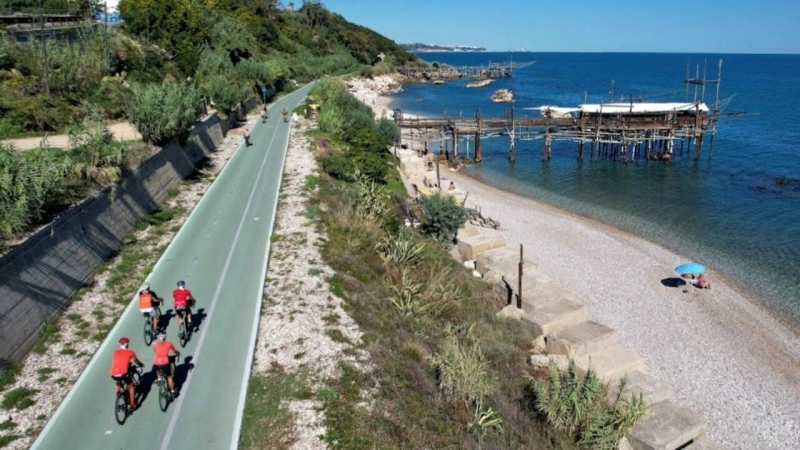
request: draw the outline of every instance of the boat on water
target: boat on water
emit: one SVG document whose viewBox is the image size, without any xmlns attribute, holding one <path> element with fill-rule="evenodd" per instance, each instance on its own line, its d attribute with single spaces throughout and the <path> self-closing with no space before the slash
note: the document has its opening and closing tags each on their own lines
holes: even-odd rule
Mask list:
<svg viewBox="0 0 800 450">
<path fill-rule="evenodd" d="M 445 84 L 445 81 L 443 80 L 437 79 L 439 80 L 435 80 L 434 79 L 433 84 L 442 85 L 440 84 Z"/>
<path fill-rule="evenodd" d="M 476 88 L 483 87 L 493 82 L 493 80 L 491 79 L 484 79 L 477 81 L 473 82 L 466 85 L 467 88 Z"/>
<path fill-rule="evenodd" d="M 491 96 L 491 100 L 495 102 L 513 102 L 513 96 L 512 92 L 508 89 L 499 89 Z"/>
</svg>

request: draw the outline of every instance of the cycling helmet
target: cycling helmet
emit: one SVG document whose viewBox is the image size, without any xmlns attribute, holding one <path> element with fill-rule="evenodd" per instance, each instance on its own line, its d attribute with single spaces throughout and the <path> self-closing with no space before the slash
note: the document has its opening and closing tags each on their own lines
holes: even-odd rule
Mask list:
<svg viewBox="0 0 800 450">
<path fill-rule="evenodd" d="M 177 282 L 177 286 L 183 288 L 181 287 L 185 287 L 185 282 L 182 280 L 181 280 Z"/>
<path fill-rule="evenodd" d="M 127 348 L 129 344 L 130 340 L 126 337 L 124 337 L 118 340 L 119 344 L 122 348 Z"/>
<path fill-rule="evenodd" d="M 159 331 L 156 337 L 159 340 L 164 340 L 166 337 L 166 333 L 163 331 Z"/>
<path fill-rule="evenodd" d="M 150 285 L 148 284 L 144 284 L 142 288 L 142 291 L 146 291 L 144 292 L 150 291 Z"/>
</svg>

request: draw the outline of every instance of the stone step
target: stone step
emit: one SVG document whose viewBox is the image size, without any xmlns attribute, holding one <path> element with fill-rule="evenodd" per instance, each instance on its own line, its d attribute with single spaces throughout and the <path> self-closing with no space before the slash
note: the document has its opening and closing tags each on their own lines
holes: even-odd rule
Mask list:
<svg viewBox="0 0 800 450">
<path fill-rule="evenodd" d="M 576 365 L 581 373 L 586 373 L 590 367 L 592 368 L 600 379 L 605 382 L 612 382 L 627 374 L 644 369 L 644 364 L 643 359 L 637 354 L 619 343 L 593 353 L 575 358 Z"/>
<path fill-rule="evenodd" d="M 598 351 L 610 346 L 618 343 L 618 337 L 616 332 L 611 328 L 594 321 L 585 321 L 572 326 L 545 337 L 546 349 L 546 353 L 551 354 L 560 354 L 570 356 L 574 358 Z"/>
<path fill-rule="evenodd" d="M 653 404 L 647 416 L 641 419 L 627 437 L 634 450 L 675 450 L 703 437 L 707 421 L 693 411 L 669 401 Z"/>
<path fill-rule="evenodd" d="M 682 450 L 728 450 L 728 448 L 721 444 L 711 441 L 707 436 L 703 435 L 696 439 Z"/>
<path fill-rule="evenodd" d="M 459 236 L 457 247 L 462 262 L 476 260 L 477 256 L 478 255 L 484 252 L 505 246 L 505 242 L 502 238 L 485 234 L 477 234 L 473 236 Z"/>
<path fill-rule="evenodd" d="M 672 386 L 640 371 L 635 371 L 627 374 L 627 383 L 622 398 L 627 399 L 634 395 L 642 394 L 645 403 L 649 406 L 664 401 L 671 400 L 674 394 Z M 610 384 L 609 401 L 615 399 L 619 390 L 619 381 L 615 380 Z"/>
<path fill-rule="evenodd" d="M 481 274 L 485 274 L 489 269 L 499 270 L 503 273 L 509 272 L 509 268 L 516 270 L 519 259 L 519 251 L 512 247 L 507 246 L 487 251 L 482 253 L 477 256 L 477 269 Z"/>
<path fill-rule="evenodd" d="M 552 334 L 586 320 L 587 316 L 586 310 L 584 306 L 572 300 L 561 298 L 557 299 L 541 297 L 537 299 L 530 298 L 533 303 L 523 303 L 524 315 L 524 319 L 532 323 L 534 336 L 535 337 Z M 526 300 L 525 295 L 522 300 Z"/>
</svg>

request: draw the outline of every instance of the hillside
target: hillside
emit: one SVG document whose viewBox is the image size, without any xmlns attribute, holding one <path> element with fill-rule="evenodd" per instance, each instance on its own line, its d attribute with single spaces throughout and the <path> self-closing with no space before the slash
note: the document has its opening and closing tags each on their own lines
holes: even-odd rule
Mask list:
<svg viewBox="0 0 800 450">
<path fill-rule="evenodd" d="M 168 0 L 157 2 L 146 0 L 122 0 L 119 5 L 124 25 L 109 30 L 107 61 L 103 28 L 87 23 L 78 33 L 81 38 L 72 40 L 48 40 L 47 51 L 49 74 L 45 71 L 45 49 L 41 43 L 16 43 L 4 35 L 0 41 L 0 139 L 30 134 L 59 131 L 82 117 L 80 105 L 87 102 L 99 106 L 108 120 L 128 117 L 127 105 L 132 99 L 129 84 L 146 84 L 172 80 L 189 80 L 203 97 L 212 97 L 224 111 L 239 100 L 243 89 L 267 85 L 281 89 L 289 80 L 306 81 L 322 75 L 356 71 L 375 64 L 374 71 L 386 71 L 415 57 L 385 37 L 366 28 L 350 23 L 341 16 L 328 10 L 319 2 L 307 2 L 297 11 L 280 9 L 278 1 L 226 1 Z M 13 7 L 26 11 L 34 2 L 16 0 Z M 381 64 L 378 54 L 383 54 L 386 60 Z M 52 0 L 54 10 L 61 4 Z"/>
</svg>

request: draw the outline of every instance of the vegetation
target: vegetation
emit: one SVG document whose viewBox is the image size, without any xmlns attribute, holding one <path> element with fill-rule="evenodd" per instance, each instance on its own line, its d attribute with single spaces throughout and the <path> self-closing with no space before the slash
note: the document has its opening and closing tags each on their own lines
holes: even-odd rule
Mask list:
<svg viewBox="0 0 800 450">
<path fill-rule="evenodd" d="M 532 381 L 535 395 L 535 408 L 553 427 L 577 437 L 579 446 L 586 449 L 595 449 L 612 450 L 617 448 L 619 440 L 632 430 L 638 420 L 646 414 L 647 408 L 641 395 L 624 398 L 625 390 L 625 379 L 621 381 L 618 393 L 609 405 L 607 387 L 601 383 L 595 373 L 591 369 L 584 377 L 579 374 L 572 360 L 567 372 L 561 372 L 552 362 L 549 377 L 544 379 Z"/>
<path fill-rule="evenodd" d="M 366 178 L 356 165 L 329 171 L 331 156 L 376 152 L 392 141 L 379 137 L 377 122 L 363 120 L 361 108 L 352 106 L 348 94 L 336 82 L 328 82 L 313 94 L 327 116 L 319 121 L 326 134 L 317 136 L 323 170 L 329 173 L 317 181 L 321 220 L 328 232 L 322 255 L 337 274 L 329 279 L 332 292 L 346 299 L 345 306 L 362 331 L 370 368 L 368 372 L 346 363 L 340 364 L 341 375 L 315 394 L 323 402 L 326 430 L 324 440 L 334 448 L 605 448 L 625 434 L 640 416 L 640 403 L 621 400 L 604 409 L 607 392 L 592 373 L 573 394 L 548 388 L 550 380 L 563 380 L 575 375 L 554 373 L 552 378 L 530 373 L 526 361 L 533 336 L 527 322 L 498 319 L 495 313 L 505 304 L 485 282 L 475 278 L 447 253 L 447 246 L 467 217 L 449 198 L 435 197 L 417 207 L 426 219 L 420 231 L 405 226 L 391 212 L 388 182 L 396 175 L 389 158 L 384 180 Z M 548 408 L 569 410 L 555 401 L 570 401 L 585 395 L 586 410 L 578 403 L 576 407 L 582 414 L 574 426 L 561 426 L 563 416 L 554 424 L 544 412 Z M 358 141 L 354 135 L 369 136 L 372 130 L 375 141 Z M 340 130 L 353 126 L 346 135 Z M 370 407 L 362 407 L 367 396 Z M 554 385 L 569 386 L 565 381 Z"/>
</svg>

